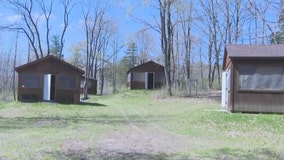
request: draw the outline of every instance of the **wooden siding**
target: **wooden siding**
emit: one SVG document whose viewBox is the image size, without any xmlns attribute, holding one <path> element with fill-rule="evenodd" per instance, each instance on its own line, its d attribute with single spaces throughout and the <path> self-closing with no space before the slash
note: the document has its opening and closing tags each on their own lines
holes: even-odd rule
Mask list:
<svg viewBox="0 0 284 160">
<path fill-rule="evenodd" d="M 164 68 L 163 66 L 159 64 L 152 61 L 150 61 L 148 62 L 132 68 L 127 72 L 127 80 L 126 84 L 127 88 L 132 89 L 145 89 L 145 74 L 148 73 L 154 73 L 154 89 L 158 89 L 163 87 L 165 85 L 165 81 Z M 128 80 L 128 76 L 130 76 L 130 77 Z M 143 76 L 140 75 L 143 74 Z M 138 78 L 139 77 L 141 78 Z"/>
<path fill-rule="evenodd" d="M 233 111 L 238 112 L 248 112 L 261 113 L 259 112 L 266 113 L 284 113 L 284 92 L 282 93 L 269 93 L 249 92 L 244 92 L 238 91 L 235 95 L 235 100 L 234 107 Z"/>
<path fill-rule="evenodd" d="M 240 82 L 239 79 L 240 76 L 238 72 L 238 67 L 241 66 L 247 65 L 254 66 L 279 66 L 284 68 L 284 63 L 283 59 L 271 59 L 265 58 L 267 59 L 233 59 L 232 61 L 234 65 L 233 68 L 233 76 L 232 80 L 233 84 L 233 94 L 231 98 L 233 101 L 231 111 L 236 112 L 241 112 L 264 113 L 284 113 L 284 91 L 266 90 L 240 90 L 239 87 Z"/>
<path fill-rule="evenodd" d="M 24 101 L 26 98 L 31 101 L 43 101 L 44 79 L 44 74 L 50 74 L 55 77 L 54 90 L 54 101 L 62 103 L 79 103 L 81 99 L 77 97 L 80 96 L 80 82 L 82 75 L 85 72 L 68 63 L 58 59 L 53 56 L 46 56 L 48 57 L 17 67 L 16 70 L 18 73 L 18 95 L 17 97 L 19 101 Z M 35 74 L 41 76 L 41 88 L 28 88 L 23 85 L 23 74 Z M 76 81 L 76 88 L 72 89 L 60 89 L 59 84 L 59 78 L 61 75 L 66 76 L 71 76 L 75 77 Z"/>
<path fill-rule="evenodd" d="M 89 78 L 88 83 L 88 94 L 98 95 L 97 94 L 97 79 L 91 78 Z M 84 76 L 81 78 L 81 82 L 80 86 L 81 84 L 80 88 L 81 87 L 80 89 L 80 93 L 83 94 L 85 81 L 85 77 Z"/>
<path fill-rule="evenodd" d="M 91 84 L 89 88 L 88 89 L 88 93 L 91 94 L 96 95 L 97 93 L 97 81 L 98 80 L 94 79 L 88 82 L 92 83 Z"/>
<path fill-rule="evenodd" d="M 133 81 L 132 80 L 130 89 L 145 89 L 145 84 L 146 83 L 137 81 Z"/>
<path fill-rule="evenodd" d="M 223 70 L 227 70 L 227 69 L 232 67 L 232 63 L 230 58 L 229 58 L 228 54 L 225 54 L 224 60 L 225 62 L 223 64 Z"/>
<path fill-rule="evenodd" d="M 131 76 L 131 81 L 129 82 L 127 82 L 127 87 L 130 89 L 145 89 L 145 76 L 143 80 L 138 80 L 136 79 L 135 81 L 135 74 L 132 73 Z M 154 85 L 154 89 L 158 89 L 162 88 L 165 84 L 165 81 L 164 72 L 160 73 L 162 72 L 155 72 L 154 83 L 155 81 Z M 145 74 L 148 72 L 141 72 L 139 73 Z"/>
</svg>

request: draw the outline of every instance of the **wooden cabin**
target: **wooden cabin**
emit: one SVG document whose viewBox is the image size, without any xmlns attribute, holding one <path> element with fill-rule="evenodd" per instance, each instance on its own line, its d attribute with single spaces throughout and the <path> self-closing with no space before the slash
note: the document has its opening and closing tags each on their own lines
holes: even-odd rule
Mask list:
<svg viewBox="0 0 284 160">
<path fill-rule="evenodd" d="M 164 67 L 161 65 L 157 63 L 152 61 L 149 61 L 145 63 L 132 68 L 127 72 L 127 87 L 130 89 L 157 89 L 163 87 L 165 84 L 165 78 Z"/>
<path fill-rule="evenodd" d="M 223 65 L 222 86 L 222 106 L 230 111 L 235 112 L 269 113 L 284 113 L 284 45 L 227 45 L 225 49 Z"/>
<path fill-rule="evenodd" d="M 61 103 L 80 103 L 80 86 L 81 78 L 84 73 L 84 71 L 70 64 L 51 55 L 20 66 L 16 67 L 15 69 L 18 73 L 18 100 L 23 102 L 28 101 L 28 102 L 41 101 L 53 101 Z"/>
<path fill-rule="evenodd" d="M 97 79 L 93 78 L 89 78 L 88 81 L 88 94 L 97 95 Z M 85 76 L 83 76 L 81 80 L 81 93 L 83 93 L 85 81 Z"/>
</svg>

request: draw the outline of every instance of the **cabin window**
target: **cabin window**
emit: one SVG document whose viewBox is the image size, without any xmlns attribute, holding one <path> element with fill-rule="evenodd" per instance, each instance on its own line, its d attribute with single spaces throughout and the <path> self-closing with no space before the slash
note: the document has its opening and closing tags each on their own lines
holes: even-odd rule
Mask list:
<svg viewBox="0 0 284 160">
<path fill-rule="evenodd" d="M 144 82 L 145 80 L 145 73 L 143 72 L 133 72 L 133 81 Z"/>
<path fill-rule="evenodd" d="M 240 81 L 239 89 L 244 90 L 284 90 L 284 79 L 283 77 L 284 69 L 283 67 L 271 66 L 242 66 L 238 68 L 239 74 L 239 83 Z"/>
<path fill-rule="evenodd" d="M 77 80 L 76 76 L 59 76 L 59 88 L 61 89 L 72 90 L 76 90 L 77 88 Z"/>
<path fill-rule="evenodd" d="M 24 74 L 23 76 L 23 80 L 22 87 L 25 88 L 41 88 L 41 75 L 31 74 Z"/>
</svg>

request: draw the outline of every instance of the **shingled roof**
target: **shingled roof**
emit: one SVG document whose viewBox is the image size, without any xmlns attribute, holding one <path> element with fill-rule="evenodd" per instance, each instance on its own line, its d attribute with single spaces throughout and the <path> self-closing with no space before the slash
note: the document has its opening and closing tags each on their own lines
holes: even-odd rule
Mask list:
<svg viewBox="0 0 284 160">
<path fill-rule="evenodd" d="M 141 72 L 149 72 L 154 71 L 160 69 L 164 69 L 164 66 L 161 65 L 153 61 L 149 61 L 147 62 L 142 64 L 129 69 L 127 73 L 134 71 Z"/>
<path fill-rule="evenodd" d="M 279 44 L 275 44 L 271 45 L 272 44 L 268 45 L 226 45 L 225 53 L 225 57 L 227 53 L 230 58 L 246 58 L 244 57 L 253 58 L 259 58 L 264 57 L 262 58 L 269 57 L 284 57 L 284 45 Z"/>
<path fill-rule="evenodd" d="M 58 58 L 52 55 L 48 55 L 42 58 L 25 64 L 17 67 L 14 69 L 18 72 L 29 67 L 33 67 L 37 64 L 41 63 L 45 61 L 48 61 L 57 62 L 65 66 L 83 74 L 86 73 L 83 70 L 73 65 Z"/>
</svg>

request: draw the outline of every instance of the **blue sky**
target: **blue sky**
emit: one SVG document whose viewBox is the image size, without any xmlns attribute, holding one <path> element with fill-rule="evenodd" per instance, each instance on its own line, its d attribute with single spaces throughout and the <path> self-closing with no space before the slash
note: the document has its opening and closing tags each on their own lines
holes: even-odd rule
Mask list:
<svg viewBox="0 0 284 160">
<path fill-rule="evenodd" d="M 152 7 L 146 6 L 149 2 L 153 3 L 155 1 L 149 0 L 101 0 L 104 2 L 112 2 L 112 4 L 107 11 L 107 17 L 116 23 L 119 27 L 119 36 L 121 43 L 126 44 L 134 35 L 137 32 L 143 28 L 143 24 L 134 20 L 130 15 L 134 17 L 142 19 L 152 24 L 155 24 L 153 16 L 154 14 L 157 18 L 159 15 L 158 11 Z M 77 43 L 85 41 L 85 37 L 84 28 L 82 22 L 82 7 L 79 3 L 73 8 L 70 19 L 70 24 L 67 30 L 65 38 L 65 43 L 64 52 L 65 58 L 70 57 L 70 48 Z M 196 53 L 197 58 L 199 61 L 199 50 L 202 49 L 202 53 L 203 51 L 206 56 L 207 47 L 205 46 L 206 40 L 206 36 L 204 39 L 204 33 L 201 26 L 199 21 L 193 24 L 192 35 L 196 40 L 198 44 L 192 46 Z M 19 17 L 9 7 L 6 0 L 0 0 L 0 25 L 6 25 L 4 24 L 14 23 Z M 0 51 L 3 52 L 10 53 L 14 47 L 16 34 L 11 32 L 4 31 L 0 31 Z M 53 33 L 50 35 L 56 34 L 60 34 L 63 25 L 62 20 L 62 15 L 61 6 L 57 4 L 53 8 L 54 12 L 52 16 L 52 23 L 51 25 Z M 18 55 L 22 60 L 26 60 L 27 54 L 27 41 L 24 35 L 20 35 L 18 50 Z M 155 47 L 150 55 L 154 58 L 158 57 L 161 54 L 159 42 L 159 36 L 154 30 L 149 30 L 149 32 L 154 39 L 152 43 Z M 278 9 L 271 7 L 266 17 L 269 21 L 276 22 L 277 18 Z M 126 46 L 120 53 L 120 57 L 125 54 Z M 277 27 L 276 23 L 269 23 L 273 29 Z M 246 34 L 244 43 L 247 43 L 248 36 Z M 59 2 L 59 0 L 54 0 L 55 4 Z M 81 0 L 73 0 L 77 2 Z M 246 28 L 243 32 L 247 32 Z M 257 1 L 260 3 L 265 0 L 261 1 Z M 197 0 L 193 2 L 198 2 Z"/>
<path fill-rule="evenodd" d="M 144 6 L 142 1 L 128 0 L 113 0 L 113 3 L 107 11 L 107 17 L 114 21 L 119 27 L 120 41 L 125 44 L 135 33 L 143 28 L 143 24 L 133 20 L 133 19 L 130 15 L 138 16 L 146 18 L 153 17 L 148 14 L 150 8 Z M 82 5 L 78 4 L 73 8 L 70 19 L 70 24 L 67 30 L 65 38 L 65 42 L 64 53 L 67 58 L 70 56 L 70 48 L 74 45 L 85 40 L 84 27 L 82 23 Z M 5 0 L 0 1 L 0 18 L 1 20 L 0 25 L 4 25 L 14 23 L 19 19 L 19 15 L 15 14 L 9 7 Z M 52 34 L 60 34 L 62 29 L 63 24 L 62 17 L 63 12 L 61 10 L 62 6 L 58 5 L 58 0 L 55 0 L 54 11 L 52 16 L 51 25 Z M 14 47 L 16 36 L 16 32 L 0 31 L 0 51 L 8 53 Z M 24 35 L 20 35 L 19 41 L 20 41 L 18 49 L 18 56 L 22 59 L 26 59 L 27 47 L 27 41 Z M 121 51 L 121 54 L 124 54 L 125 49 Z M 44 26 L 41 27 L 44 28 Z"/>
</svg>

